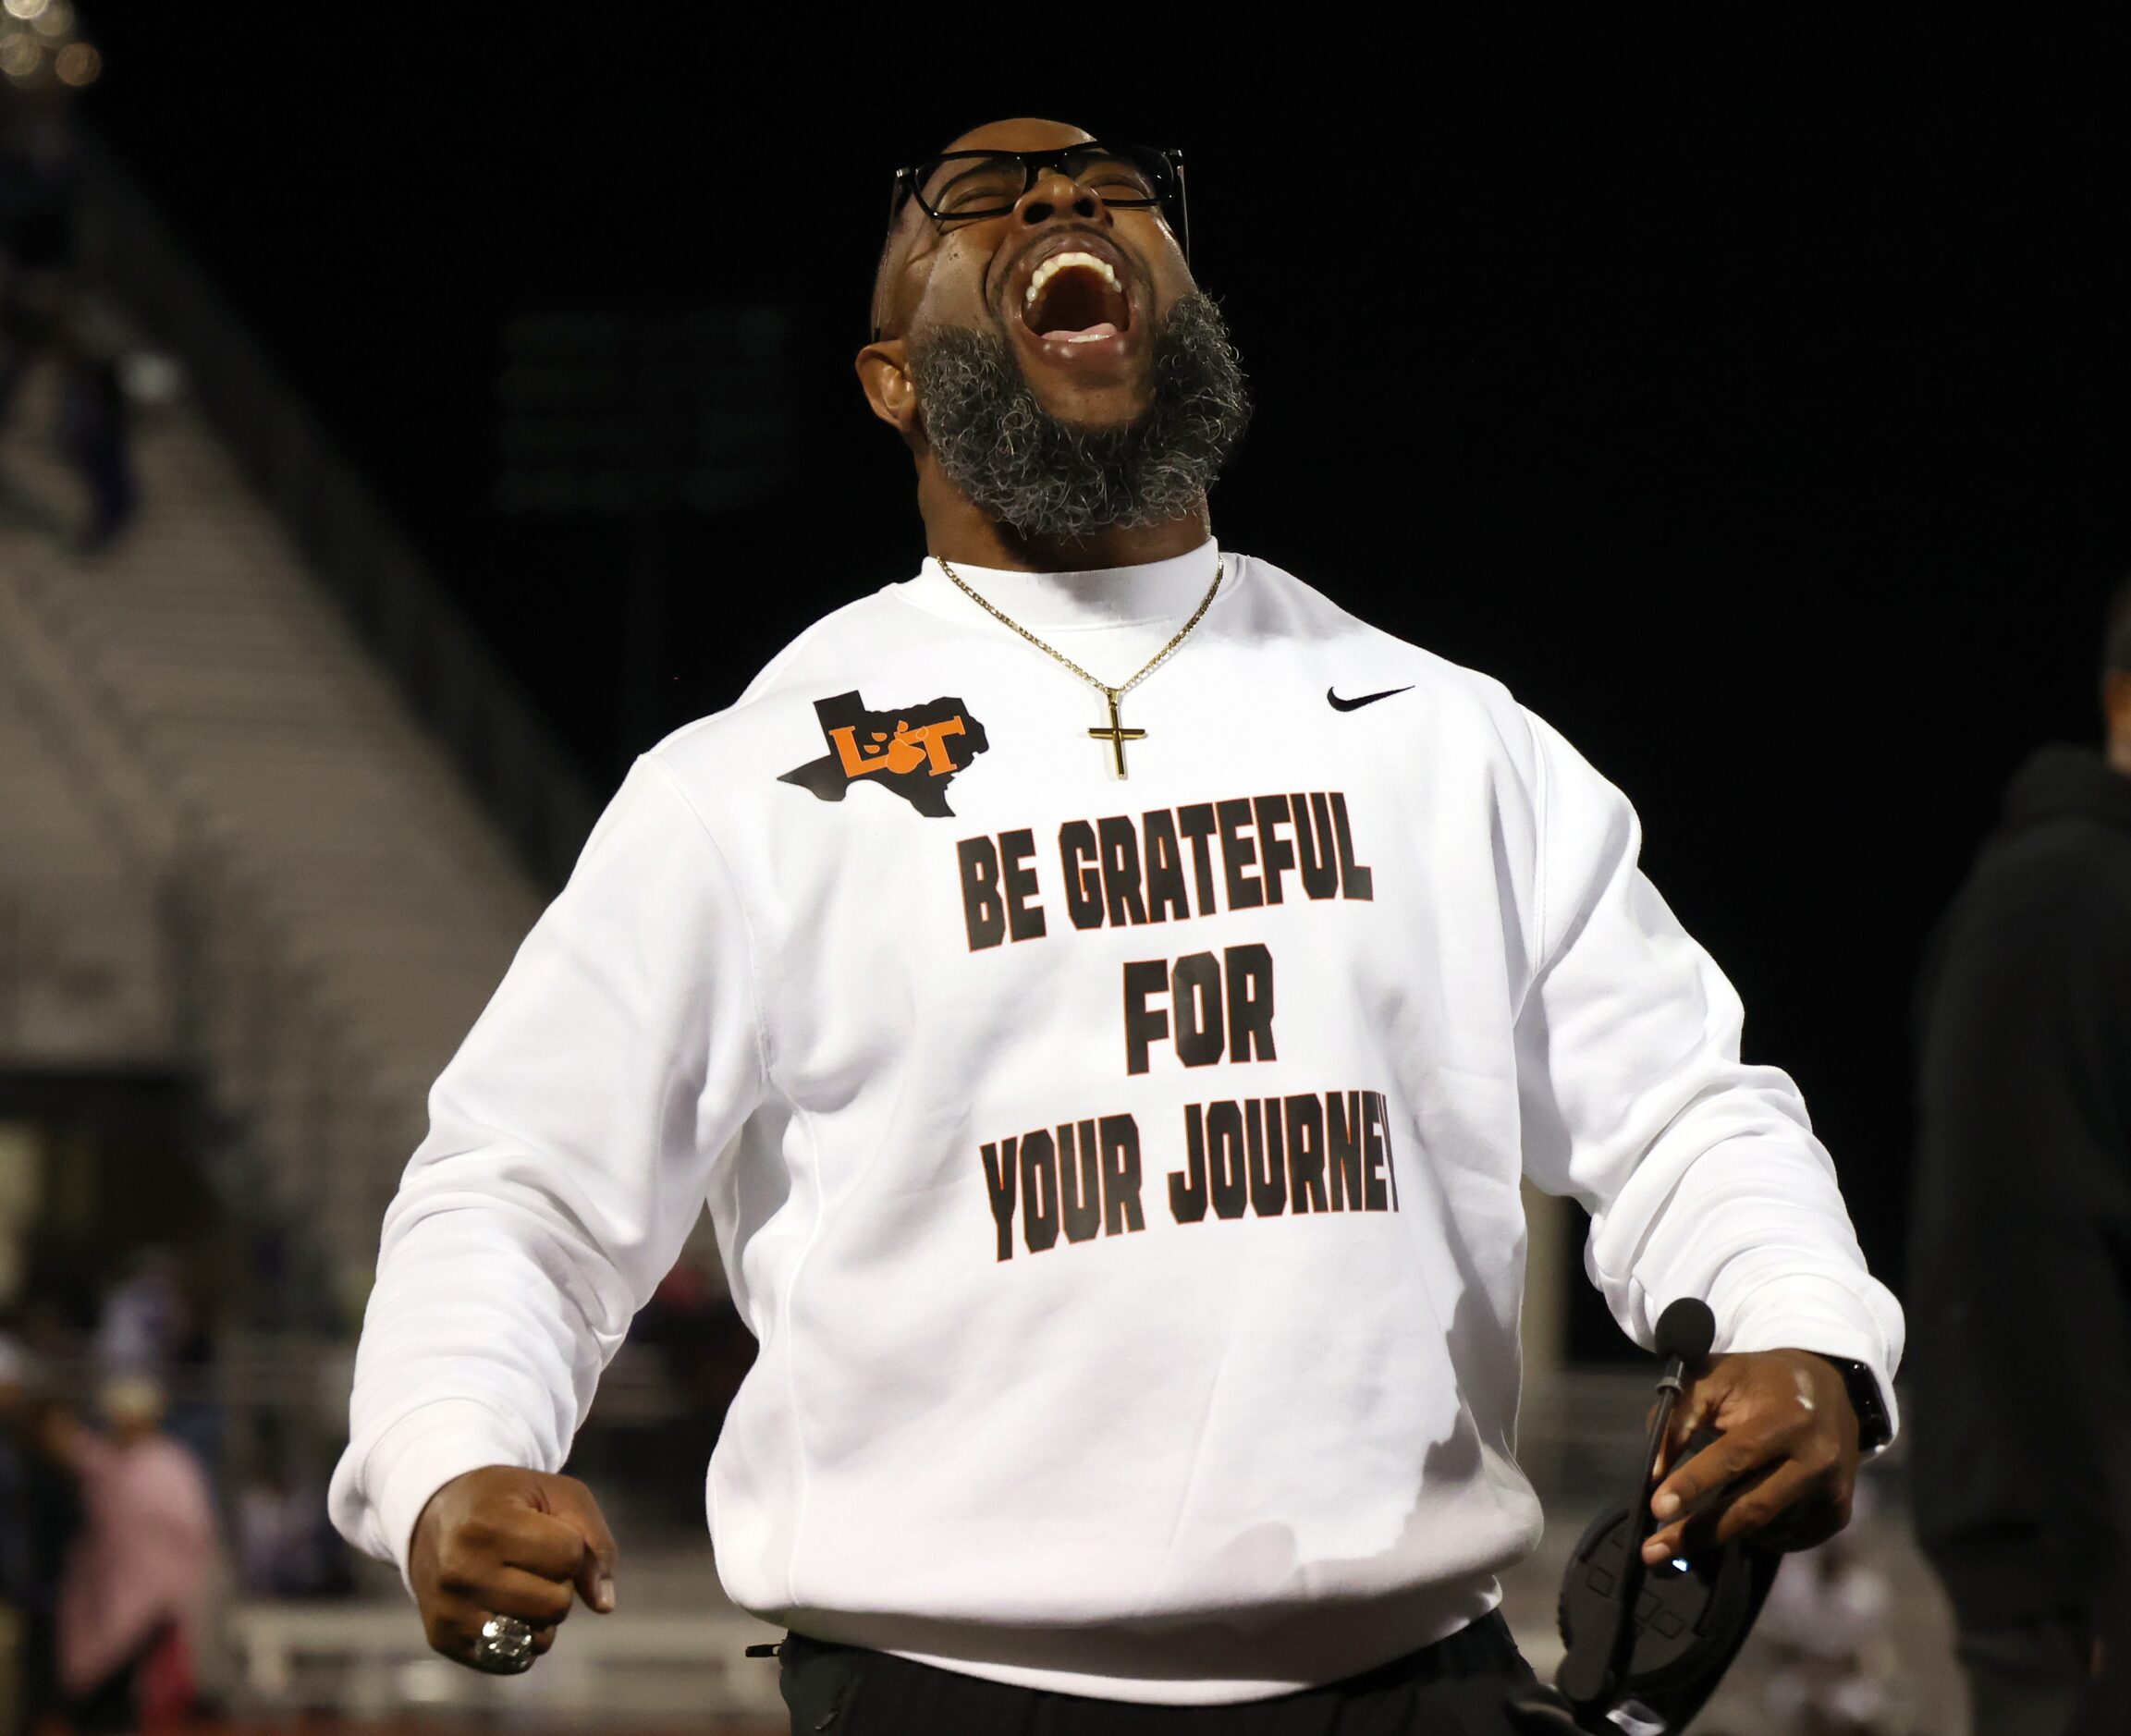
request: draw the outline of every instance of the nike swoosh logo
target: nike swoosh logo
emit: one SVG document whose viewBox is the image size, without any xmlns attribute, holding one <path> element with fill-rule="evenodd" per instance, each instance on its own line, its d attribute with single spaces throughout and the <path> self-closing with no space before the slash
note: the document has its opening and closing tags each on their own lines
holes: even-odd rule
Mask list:
<svg viewBox="0 0 2131 1736">
<path fill-rule="evenodd" d="M 1350 712 L 1376 702 L 1411 690 L 1411 684 L 1407 686 L 1351 698 L 1341 698 L 1332 688 L 1328 687 L 1326 698 L 1333 709 L 1342 712 Z"/>
</svg>

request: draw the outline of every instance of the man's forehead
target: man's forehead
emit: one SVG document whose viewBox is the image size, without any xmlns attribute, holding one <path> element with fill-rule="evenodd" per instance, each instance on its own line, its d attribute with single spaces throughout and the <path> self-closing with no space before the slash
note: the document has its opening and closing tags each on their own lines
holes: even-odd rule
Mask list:
<svg viewBox="0 0 2131 1736">
<path fill-rule="evenodd" d="M 998 120 L 968 130 L 942 149 L 949 151 L 996 149 L 1005 151 L 1040 150 L 1091 141 L 1094 136 L 1084 129 L 1063 122 L 1032 117 Z"/>
</svg>

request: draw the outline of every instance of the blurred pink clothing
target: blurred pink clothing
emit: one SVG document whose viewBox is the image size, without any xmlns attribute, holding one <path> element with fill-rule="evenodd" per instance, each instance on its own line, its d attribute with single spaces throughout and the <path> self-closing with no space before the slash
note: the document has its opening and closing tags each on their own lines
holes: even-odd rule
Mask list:
<svg viewBox="0 0 2131 1736">
<path fill-rule="evenodd" d="M 190 1633 L 215 1547 L 214 1521 L 206 1480 L 192 1454 L 167 1437 L 153 1436 L 126 1448 L 84 1433 L 78 1458 L 85 1524 L 68 1559 L 58 1607 L 58 1650 L 62 1682 L 69 1693 L 86 1693 L 125 1664 L 167 1622 Z"/>
</svg>

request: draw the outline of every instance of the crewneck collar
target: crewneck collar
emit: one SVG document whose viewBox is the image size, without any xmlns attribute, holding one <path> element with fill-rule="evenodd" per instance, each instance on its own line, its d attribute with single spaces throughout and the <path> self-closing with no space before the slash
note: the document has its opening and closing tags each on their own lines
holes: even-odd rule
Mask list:
<svg viewBox="0 0 2131 1736">
<path fill-rule="evenodd" d="M 1175 623 L 1188 617 L 1212 585 L 1219 549 L 1211 537 L 1195 549 L 1170 559 L 1132 566 L 1078 571 L 1035 572 L 978 567 L 955 560 L 953 568 L 965 583 L 1013 620 L 1033 630 L 1057 632 Z M 984 613 L 950 582 L 936 558 L 928 556 L 914 585 L 927 605 L 950 613 Z M 1222 562 L 1222 589 L 1233 586 L 1237 563 L 1232 556 Z"/>
</svg>

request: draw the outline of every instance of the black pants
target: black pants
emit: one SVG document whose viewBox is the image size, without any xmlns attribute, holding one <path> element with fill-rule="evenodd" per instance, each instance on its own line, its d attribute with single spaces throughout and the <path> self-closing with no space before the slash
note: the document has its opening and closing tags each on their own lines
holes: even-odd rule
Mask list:
<svg viewBox="0 0 2131 1736">
<path fill-rule="evenodd" d="M 131 1657 L 89 1693 L 75 1699 L 67 1708 L 68 1718 L 80 1736 L 119 1736 L 138 1730 L 140 1679 L 152 1656 L 169 1635 L 166 1627 L 158 1629 Z"/>
<path fill-rule="evenodd" d="M 1562 1714 L 1534 1713 L 1528 1722 L 1510 1707 L 1511 1697 L 1544 1699 L 1498 1611 L 1439 1643 L 1355 1677 L 1278 1697 L 1230 1705 L 1176 1706 L 1122 1703 L 1013 1686 L 951 1672 L 876 1652 L 790 1635 L 782 1649 L 780 1688 L 791 1713 L 793 1736 L 1512 1736 L 1514 1732 L 1574 1730 Z"/>
<path fill-rule="evenodd" d="M 12 1736 L 33 1736 L 45 1717 L 59 1710 L 64 1701 L 59 1688 L 56 1657 L 56 1623 L 54 1615 L 38 1609 L 18 1613 L 18 1627 L 17 1702 L 11 1722 L 0 1712 L 0 1725 Z"/>
<path fill-rule="evenodd" d="M 1962 1629 L 1957 1650 L 1970 1687 L 1973 1736 L 2064 1736 L 2087 1685 L 2091 1644 L 2085 1618 L 2071 1611 L 1988 1629 Z"/>
</svg>

